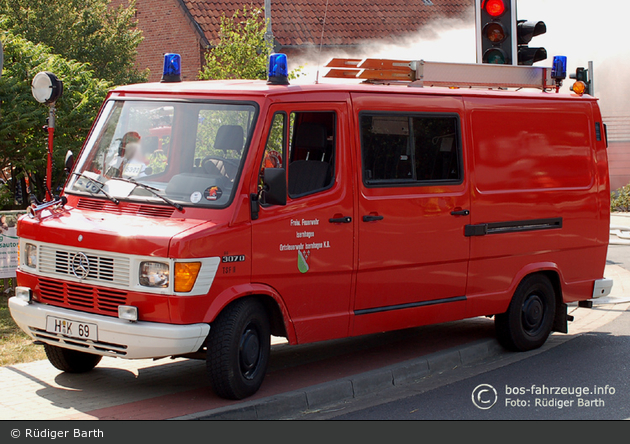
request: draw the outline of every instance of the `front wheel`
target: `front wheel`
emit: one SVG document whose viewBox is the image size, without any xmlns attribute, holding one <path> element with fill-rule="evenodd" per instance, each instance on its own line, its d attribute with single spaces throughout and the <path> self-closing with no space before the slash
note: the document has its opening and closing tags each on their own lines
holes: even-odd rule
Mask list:
<svg viewBox="0 0 630 444">
<path fill-rule="evenodd" d="M 64 348 L 59 347 L 47 344 L 43 344 L 47 358 L 54 367 L 65 372 L 72 373 L 84 373 L 93 369 L 101 360 L 102 356 Z"/>
<path fill-rule="evenodd" d="M 212 324 L 208 338 L 206 363 L 211 386 L 218 396 L 229 399 L 242 399 L 252 395 L 259 389 L 265 376 L 270 352 L 270 326 L 266 310 L 260 302 L 254 299 L 242 299 L 233 303 L 220 313 Z"/>
<path fill-rule="evenodd" d="M 495 330 L 499 341 L 505 348 L 515 351 L 526 351 L 538 348 L 544 344 L 552 330 L 556 305 L 554 288 L 548 278 L 540 274 L 534 274 L 523 279 L 516 290 L 506 313 L 495 315 Z"/>
</svg>

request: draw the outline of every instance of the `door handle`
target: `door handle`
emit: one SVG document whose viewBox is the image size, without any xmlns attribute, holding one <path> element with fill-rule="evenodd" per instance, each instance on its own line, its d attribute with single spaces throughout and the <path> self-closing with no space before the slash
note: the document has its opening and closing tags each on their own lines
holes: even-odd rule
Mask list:
<svg viewBox="0 0 630 444">
<path fill-rule="evenodd" d="M 384 218 L 383 216 L 369 215 L 364 215 L 362 219 L 364 223 L 365 222 L 369 222 L 383 220 Z"/>
<path fill-rule="evenodd" d="M 352 219 L 351 217 L 342 217 L 338 218 L 333 218 L 329 219 L 329 222 L 332 223 L 351 223 Z"/>
<path fill-rule="evenodd" d="M 451 211 L 451 213 L 450 214 L 454 216 L 467 216 L 471 213 L 470 212 L 469 210 L 458 210 L 456 211 Z"/>
</svg>

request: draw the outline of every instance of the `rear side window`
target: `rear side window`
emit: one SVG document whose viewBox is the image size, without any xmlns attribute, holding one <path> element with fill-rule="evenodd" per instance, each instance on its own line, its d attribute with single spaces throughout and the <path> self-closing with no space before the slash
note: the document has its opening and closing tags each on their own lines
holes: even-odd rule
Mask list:
<svg viewBox="0 0 630 444">
<path fill-rule="evenodd" d="M 455 114 L 422 114 L 378 113 L 364 112 L 360 114 L 361 134 L 361 144 L 363 168 L 363 181 L 367 186 L 404 185 L 424 185 L 461 183 L 462 179 L 461 142 L 459 117 Z"/>
</svg>

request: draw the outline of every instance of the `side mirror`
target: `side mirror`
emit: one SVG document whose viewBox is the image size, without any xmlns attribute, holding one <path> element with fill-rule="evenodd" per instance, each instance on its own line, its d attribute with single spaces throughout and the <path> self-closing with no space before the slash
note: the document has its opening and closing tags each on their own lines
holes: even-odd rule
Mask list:
<svg viewBox="0 0 630 444">
<path fill-rule="evenodd" d="M 287 187 L 286 170 L 283 168 L 265 168 L 263 175 L 263 185 L 262 198 L 264 203 L 274 205 L 286 205 L 287 199 Z"/>
<path fill-rule="evenodd" d="M 65 157 L 64 167 L 65 171 L 69 173 L 72 169 L 74 164 L 74 159 L 72 151 L 68 150 Z"/>
</svg>

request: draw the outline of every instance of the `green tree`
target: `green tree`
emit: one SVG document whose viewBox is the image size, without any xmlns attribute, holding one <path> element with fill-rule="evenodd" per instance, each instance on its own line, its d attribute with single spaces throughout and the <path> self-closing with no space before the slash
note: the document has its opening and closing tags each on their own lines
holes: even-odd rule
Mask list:
<svg viewBox="0 0 630 444">
<path fill-rule="evenodd" d="M 265 40 L 266 23 L 264 19 L 263 8 L 250 8 L 246 6 L 241 10 L 237 10 L 230 19 L 223 14 L 220 20 L 219 42 L 206 53 L 204 66 L 200 72 L 199 78 L 203 80 L 212 79 L 266 79 L 268 55 L 272 52 L 272 45 Z"/>
<path fill-rule="evenodd" d="M 4 169 L 9 164 L 12 171 L 14 188 L 18 179 L 28 178 L 32 192 L 42 199 L 45 193 L 44 187 L 47 158 L 47 132 L 41 130 L 48 116 L 48 108 L 34 100 L 31 93 L 31 82 L 36 73 L 43 71 L 54 72 L 64 82 L 64 94 L 56 103 L 56 123 L 54 144 L 53 177 L 53 190 L 64 182 L 63 160 L 68 149 L 78 154 L 111 84 L 96 77 L 88 64 L 67 60 L 53 53 L 51 49 L 42 44 L 35 44 L 9 31 L 5 31 L 0 34 L 4 48 L 4 70 L 0 83 L 0 163 Z M 0 29 L 6 29 L 4 21 L 0 19 Z M 29 203 L 25 198 L 22 207 Z"/>
<path fill-rule="evenodd" d="M 0 14 L 7 16 L 6 28 L 34 43 L 42 43 L 52 48 L 52 52 L 60 55 L 69 60 L 74 60 L 84 63 L 89 63 L 97 78 L 106 79 L 117 85 L 144 82 L 148 77 L 148 72 L 139 72 L 134 65 L 138 45 L 142 40 L 142 32 L 136 28 L 135 11 L 135 0 L 130 0 L 128 8 L 121 6 L 114 8 L 109 6 L 110 0 L 67 0 L 53 1 L 31 0 L 0 0 Z"/>
</svg>

